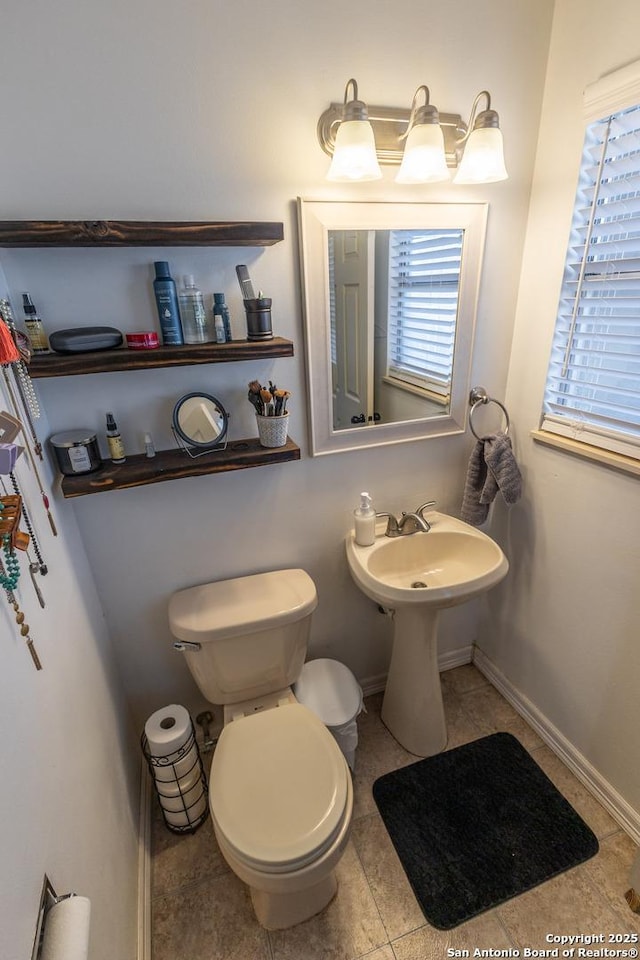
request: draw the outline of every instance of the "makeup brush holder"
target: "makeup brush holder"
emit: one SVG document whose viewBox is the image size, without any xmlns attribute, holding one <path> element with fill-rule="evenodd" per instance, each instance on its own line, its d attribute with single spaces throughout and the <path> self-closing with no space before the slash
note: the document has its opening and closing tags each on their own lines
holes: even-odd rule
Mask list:
<svg viewBox="0 0 640 960">
<path fill-rule="evenodd" d="M 264 416 L 256 413 L 256 418 L 260 445 L 267 448 L 273 448 L 285 446 L 287 441 L 289 413 L 279 416 Z"/>
<path fill-rule="evenodd" d="M 271 318 L 271 312 L 272 298 L 258 298 L 256 299 L 244 299 L 244 304 L 246 313 L 247 337 L 248 341 L 260 341 L 272 339 L 273 337 Z"/>
</svg>

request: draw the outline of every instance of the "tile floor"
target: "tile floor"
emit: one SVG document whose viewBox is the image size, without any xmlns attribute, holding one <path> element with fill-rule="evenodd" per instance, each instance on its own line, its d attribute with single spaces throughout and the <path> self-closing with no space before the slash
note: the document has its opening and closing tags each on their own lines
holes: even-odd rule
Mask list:
<svg viewBox="0 0 640 960">
<path fill-rule="evenodd" d="M 450 748 L 502 729 L 515 735 L 598 836 L 601 850 L 594 859 L 450 931 L 442 932 L 427 924 L 418 906 L 373 801 L 371 786 L 377 776 L 416 760 L 395 742 L 378 717 L 382 694 L 366 698 L 367 713 L 359 717 L 359 741 L 355 782 L 355 801 L 351 840 L 338 869 L 339 890 L 334 900 L 321 914 L 290 930 L 268 933 L 257 924 L 246 888 L 229 870 L 217 849 L 209 819 L 194 835 L 173 835 L 164 826 L 156 803 L 152 829 L 152 930 L 153 960 L 382 960 L 430 960 L 451 955 L 474 956 L 474 950 L 514 951 L 501 956 L 525 956 L 524 947 L 537 950 L 552 949 L 545 935 L 640 933 L 640 916 L 631 913 L 624 899 L 635 844 L 510 706 L 471 664 L 447 671 L 442 676 Z"/>
</svg>

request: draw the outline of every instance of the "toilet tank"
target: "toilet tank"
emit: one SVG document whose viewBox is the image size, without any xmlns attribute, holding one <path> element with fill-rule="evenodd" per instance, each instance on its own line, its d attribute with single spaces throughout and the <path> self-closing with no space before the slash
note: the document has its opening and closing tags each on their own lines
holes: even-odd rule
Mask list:
<svg viewBox="0 0 640 960">
<path fill-rule="evenodd" d="M 180 640 L 200 644 L 200 649 L 185 649 L 186 662 L 199 688 L 206 699 L 215 704 L 231 704 L 279 691 L 293 684 L 300 674 L 306 655 L 312 613 L 318 604 L 315 584 L 304 570 L 288 569 L 205 584 L 175 592 L 169 601 L 169 619 L 172 635 Z"/>
</svg>

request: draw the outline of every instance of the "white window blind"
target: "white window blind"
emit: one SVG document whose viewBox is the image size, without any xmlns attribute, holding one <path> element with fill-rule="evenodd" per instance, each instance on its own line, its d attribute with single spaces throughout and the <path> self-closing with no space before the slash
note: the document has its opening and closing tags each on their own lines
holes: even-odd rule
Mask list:
<svg viewBox="0 0 640 960">
<path fill-rule="evenodd" d="M 450 393 L 458 300 L 461 258 L 464 231 L 459 229 L 444 229 L 436 231 L 395 230 L 390 233 L 387 376 L 448 398 Z"/>
<path fill-rule="evenodd" d="M 336 315 L 336 295 L 335 272 L 335 239 L 331 232 L 329 232 L 328 241 L 328 257 L 329 291 L 330 341 L 330 356 L 333 375 L 335 381 L 335 369 L 337 365 Z"/>
<path fill-rule="evenodd" d="M 547 381 L 541 429 L 640 460 L 640 106 L 633 106 L 588 125 Z"/>
</svg>

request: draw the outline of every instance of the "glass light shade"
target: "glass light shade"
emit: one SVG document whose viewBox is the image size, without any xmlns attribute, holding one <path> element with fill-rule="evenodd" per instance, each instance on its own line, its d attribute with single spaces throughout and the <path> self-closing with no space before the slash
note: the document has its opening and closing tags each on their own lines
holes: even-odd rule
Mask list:
<svg viewBox="0 0 640 960">
<path fill-rule="evenodd" d="M 395 179 L 397 183 L 413 184 L 444 181 L 451 177 L 446 163 L 443 134 L 439 123 L 421 123 L 412 127 L 407 139 L 400 169 Z"/>
<path fill-rule="evenodd" d="M 366 120 L 348 120 L 341 122 L 336 135 L 334 152 L 331 165 L 326 178 L 332 181 L 363 181 L 380 179 L 382 175 L 377 160 L 373 130 L 370 123 Z"/>
<path fill-rule="evenodd" d="M 503 145 L 503 139 L 500 129 L 496 127 L 487 127 L 473 130 L 468 138 L 461 161 L 454 179 L 455 184 L 470 184 L 494 182 L 507 179 L 508 175 L 504 162 Z"/>
</svg>

